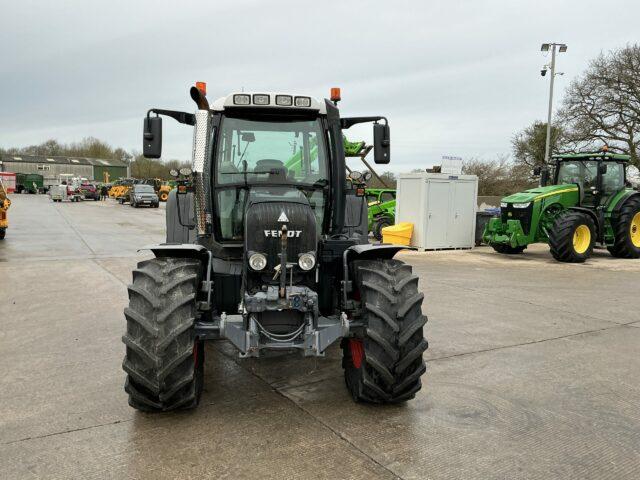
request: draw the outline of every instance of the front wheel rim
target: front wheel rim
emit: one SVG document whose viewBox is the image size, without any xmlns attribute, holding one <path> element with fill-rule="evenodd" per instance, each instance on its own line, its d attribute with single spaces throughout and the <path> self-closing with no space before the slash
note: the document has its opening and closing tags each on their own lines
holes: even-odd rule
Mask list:
<svg viewBox="0 0 640 480">
<path fill-rule="evenodd" d="M 573 241 L 574 250 L 577 254 L 581 254 L 585 253 L 588 249 L 591 243 L 591 231 L 587 225 L 579 225 L 574 232 Z"/>
<path fill-rule="evenodd" d="M 630 227 L 630 236 L 632 244 L 637 248 L 640 248 L 640 211 L 633 216 Z"/>
</svg>

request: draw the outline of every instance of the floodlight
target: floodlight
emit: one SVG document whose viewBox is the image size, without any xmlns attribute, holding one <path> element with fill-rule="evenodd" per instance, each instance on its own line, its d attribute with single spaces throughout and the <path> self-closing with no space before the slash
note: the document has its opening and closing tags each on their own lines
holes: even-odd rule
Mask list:
<svg viewBox="0 0 640 480">
<path fill-rule="evenodd" d="M 566 52 L 567 50 L 567 45 L 565 44 L 561 44 L 559 47 L 559 52 Z"/>
<path fill-rule="evenodd" d="M 541 51 L 545 52 L 548 51 L 549 51 L 550 45 L 549 43 L 543 43 L 541 46 Z"/>
</svg>

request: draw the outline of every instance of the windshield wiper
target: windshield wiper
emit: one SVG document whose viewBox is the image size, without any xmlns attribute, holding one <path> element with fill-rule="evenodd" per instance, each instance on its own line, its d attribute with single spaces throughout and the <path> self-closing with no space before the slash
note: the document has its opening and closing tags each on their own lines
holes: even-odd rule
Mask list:
<svg viewBox="0 0 640 480">
<path fill-rule="evenodd" d="M 276 169 L 271 169 L 273 170 L 257 171 L 248 171 L 248 170 L 233 172 L 218 172 L 221 174 L 235 174 L 239 175 L 250 174 L 277 174 L 282 170 Z"/>
</svg>

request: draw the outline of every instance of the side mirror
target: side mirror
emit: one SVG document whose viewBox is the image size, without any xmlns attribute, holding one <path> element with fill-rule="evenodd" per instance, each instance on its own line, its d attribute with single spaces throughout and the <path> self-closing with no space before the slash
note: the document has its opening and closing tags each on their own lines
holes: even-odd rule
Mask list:
<svg viewBox="0 0 640 480">
<path fill-rule="evenodd" d="M 255 134 L 252 132 L 243 132 L 241 135 L 241 139 L 242 141 L 252 143 L 250 142 L 255 142 Z"/>
<path fill-rule="evenodd" d="M 540 175 L 542 170 L 541 166 L 535 166 L 533 170 L 533 174 L 534 176 L 538 176 Z"/>
<path fill-rule="evenodd" d="M 599 166 L 599 172 L 601 175 L 605 175 L 606 174 L 608 169 L 608 165 L 603 163 L 602 162 Z"/>
<path fill-rule="evenodd" d="M 373 128 L 374 156 L 374 162 L 377 164 L 388 164 L 390 161 L 390 130 L 388 124 L 374 123 Z"/>
<path fill-rule="evenodd" d="M 162 142 L 162 119 L 158 116 L 154 117 L 145 117 L 143 127 L 143 155 L 147 158 L 161 158 Z"/>
</svg>

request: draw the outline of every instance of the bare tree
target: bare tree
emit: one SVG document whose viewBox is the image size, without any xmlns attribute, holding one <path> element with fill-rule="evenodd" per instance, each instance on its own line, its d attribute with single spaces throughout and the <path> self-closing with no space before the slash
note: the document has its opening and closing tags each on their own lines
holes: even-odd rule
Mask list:
<svg viewBox="0 0 640 480">
<path fill-rule="evenodd" d="M 512 149 L 516 164 L 523 164 L 531 168 L 544 164 L 546 141 L 546 122 L 537 121 L 515 134 L 512 140 Z M 571 150 L 570 146 L 563 128 L 552 125 L 551 132 L 551 154 L 564 153 Z"/>
<path fill-rule="evenodd" d="M 471 159 L 463 163 L 463 174 L 472 174 L 478 176 L 478 194 L 482 196 L 502 196 L 535 187 L 537 183 L 532 179 L 530 167 L 523 163 L 517 163 L 511 162 L 506 154 L 498 157 L 495 161 L 487 161 L 476 159 Z"/>
<path fill-rule="evenodd" d="M 640 45 L 634 44 L 621 49 L 602 54 L 592 61 L 586 72 L 568 87 L 559 115 L 560 120 L 565 125 L 569 139 L 576 142 L 585 148 L 598 149 L 607 144 L 610 151 L 629 154 L 633 165 L 640 166 Z"/>
</svg>

